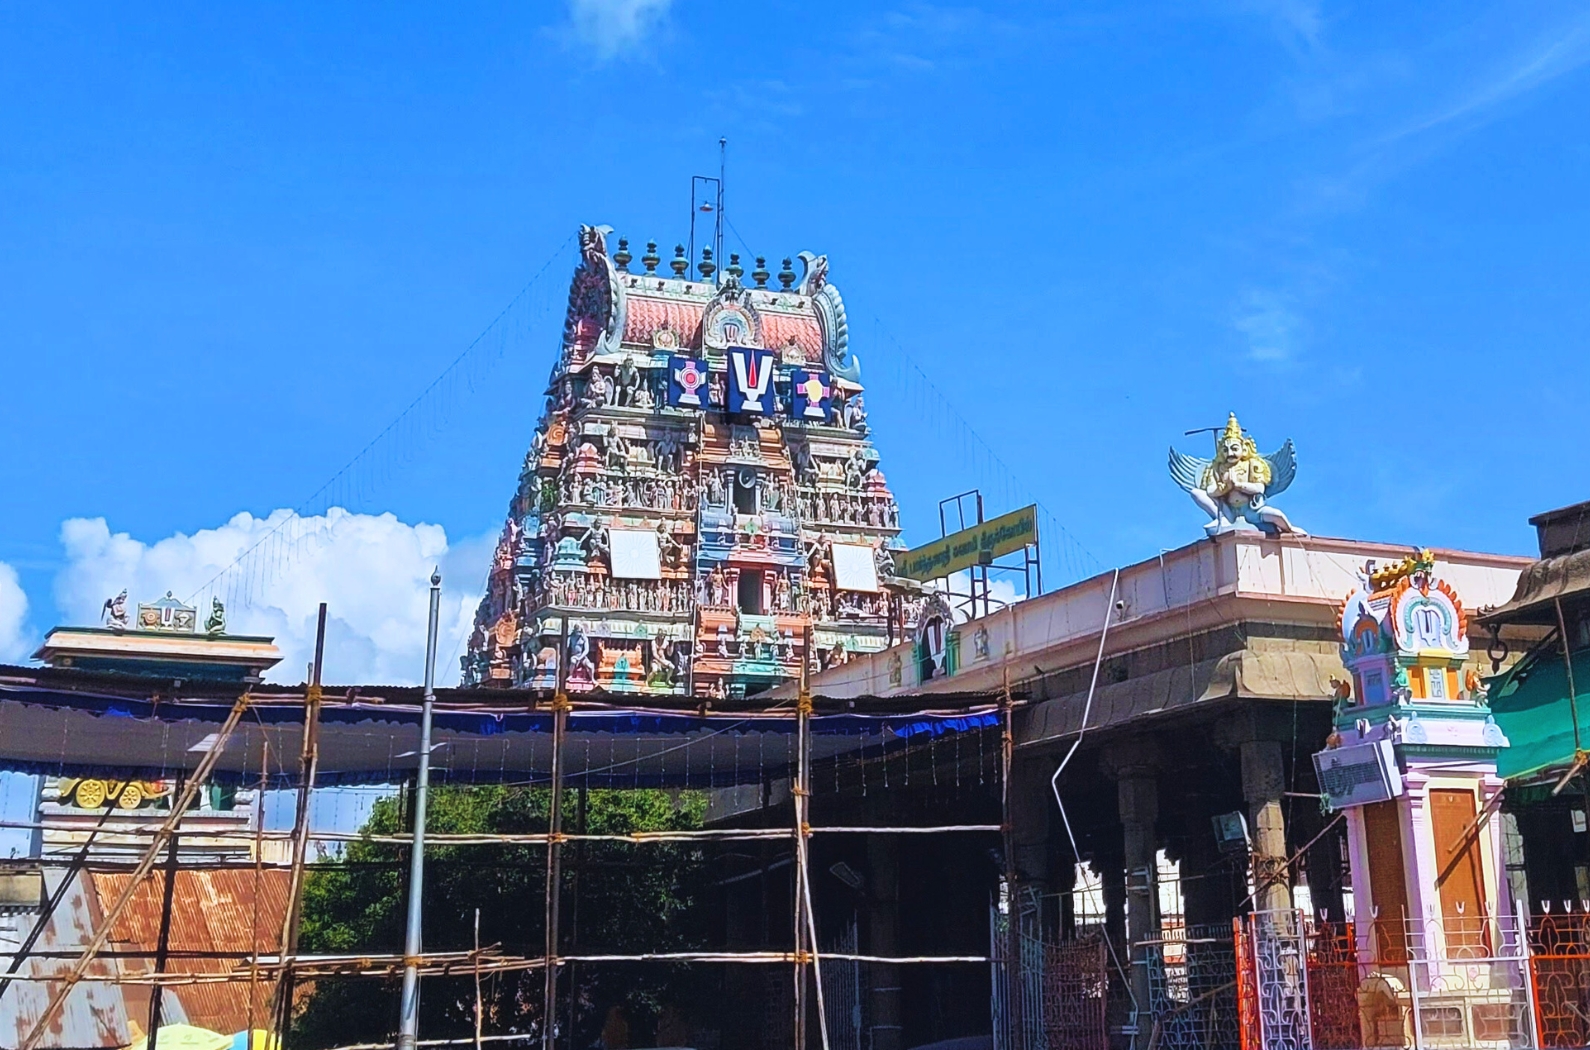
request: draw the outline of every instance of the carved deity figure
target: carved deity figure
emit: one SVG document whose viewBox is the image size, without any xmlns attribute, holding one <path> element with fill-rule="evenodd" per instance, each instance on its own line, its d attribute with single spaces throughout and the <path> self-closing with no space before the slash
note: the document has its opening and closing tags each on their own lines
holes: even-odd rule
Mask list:
<svg viewBox="0 0 1590 1050">
<path fill-rule="evenodd" d="M 631 358 L 626 357 L 618 366 L 616 372 L 616 405 L 634 408 L 639 393 L 642 387 L 642 378 L 638 369 Z"/>
<path fill-rule="evenodd" d="M 867 436 L 869 429 L 863 396 L 858 393 L 843 404 L 841 421 L 843 426 L 852 430 L 862 436 Z"/>
<path fill-rule="evenodd" d="M 127 590 L 123 589 L 117 596 L 106 600 L 102 607 L 102 619 L 113 631 L 125 631 L 129 625 L 129 618 L 126 606 L 128 595 Z"/>
<path fill-rule="evenodd" d="M 660 559 L 663 566 L 672 569 L 677 569 L 683 566 L 685 558 L 685 549 L 673 536 L 666 521 L 659 519 L 656 529 L 657 533 Z"/>
<path fill-rule="evenodd" d="M 874 549 L 874 560 L 876 570 L 879 576 L 887 578 L 895 575 L 895 562 L 893 554 L 888 548 L 884 540 L 879 540 Z"/>
<path fill-rule="evenodd" d="M 1292 525 L 1284 513 L 1266 502 L 1283 491 L 1292 483 L 1296 469 L 1295 452 L 1290 440 L 1269 456 L 1260 455 L 1252 438 L 1245 435 L 1233 412 L 1216 443 L 1216 456 L 1212 461 L 1185 455 L 1170 449 L 1169 468 L 1173 478 L 1212 519 L 1205 527 L 1210 534 L 1242 528 L 1258 528 L 1270 533 L 1307 535 Z"/>
<path fill-rule="evenodd" d="M 595 679 L 596 667 L 591 658 L 592 648 L 590 641 L 582 628 L 576 624 L 571 626 L 567 640 L 568 652 L 569 680 L 591 681 Z"/>
<path fill-rule="evenodd" d="M 581 404 L 587 407 L 604 407 L 612 403 L 614 391 L 613 385 L 600 370 L 593 368 Z"/>
<path fill-rule="evenodd" d="M 848 486 L 855 489 L 860 489 L 866 470 L 867 461 L 861 447 L 854 448 L 845 464 L 845 479 Z"/>
<path fill-rule="evenodd" d="M 608 531 L 605 525 L 599 522 L 587 529 L 580 541 L 580 545 L 592 559 L 605 560 L 609 549 Z"/>
<path fill-rule="evenodd" d="M 630 454 L 630 447 L 627 441 L 619 434 L 615 432 L 608 435 L 606 442 L 606 448 L 605 465 L 607 469 L 622 473 L 626 471 Z"/>
<path fill-rule="evenodd" d="M 226 627 L 225 612 L 223 604 L 218 598 L 212 597 L 212 609 L 204 625 L 206 634 L 212 637 L 218 636 L 224 633 Z"/>
</svg>

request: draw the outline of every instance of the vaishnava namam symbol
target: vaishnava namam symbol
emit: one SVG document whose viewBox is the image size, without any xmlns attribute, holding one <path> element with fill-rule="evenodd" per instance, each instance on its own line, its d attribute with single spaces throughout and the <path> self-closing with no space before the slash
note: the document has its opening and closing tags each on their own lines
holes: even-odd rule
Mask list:
<svg viewBox="0 0 1590 1050">
<path fill-rule="evenodd" d="M 1281 510 L 1268 504 L 1268 499 L 1286 490 L 1295 476 L 1296 461 L 1293 443 L 1289 438 L 1279 450 L 1267 456 L 1260 455 L 1252 438 L 1245 435 L 1233 412 L 1216 442 L 1216 454 L 1213 460 L 1184 455 L 1170 448 L 1168 466 L 1173 479 L 1212 519 L 1204 527 L 1209 534 L 1256 528 L 1272 534 L 1307 535 L 1292 524 Z"/>
</svg>

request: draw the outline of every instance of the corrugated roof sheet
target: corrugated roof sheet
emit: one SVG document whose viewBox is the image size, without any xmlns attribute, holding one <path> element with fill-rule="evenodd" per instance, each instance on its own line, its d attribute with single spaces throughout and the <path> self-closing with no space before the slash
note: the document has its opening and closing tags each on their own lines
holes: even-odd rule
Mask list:
<svg viewBox="0 0 1590 1050">
<path fill-rule="evenodd" d="M 179 871 L 175 882 L 170 947 L 173 951 L 274 952 L 286 908 L 289 872 L 279 869 L 262 870 Z M 123 1047 L 142 1035 L 148 1020 L 149 988 L 88 980 L 73 990 L 42 1044 L 43 1048 Z M 264 1026 L 275 984 L 263 979 L 252 987 L 246 982 L 184 986 L 169 990 L 162 1012 L 167 1023 L 189 1023 L 227 1034 L 239 1031 L 249 1024 L 251 1004 L 255 1028 Z M 124 873 L 96 873 L 75 879 L 34 950 L 68 954 L 90 942 L 105 912 L 131 876 Z M 154 951 L 157 946 L 163 895 L 163 872 L 142 883 L 112 932 L 107 951 Z M 37 981 L 17 981 L 0 998 L 0 1047 L 16 1047 L 29 1033 L 59 985 Z M 31 929 L 37 913 L 0 916 L 0 953 L 14 952 Z M 98 961 L 89 974 L 103 978 L 152 970 L 153 960 Z M 172 959 L 168 970 L 223 972 L 236 966 L 236 960 Z M 74 960 L 29 958 L 21 972 L 34 977 L 67 973 Z M 62 872 L 46 872 L 47 887 L 58 887 Z"/>
<path fill-rule="evenodd" d="M 169 947 L 173 951 L 274 952 L 285 914 L 290 873 L 277 868 L 258 871 L 233 869 L 216 871 L 179 870 L 176 876 Z M 274 982 L 262 980 L 252 986 L 245 981 L 177 987 L 175 994 L 189 1023 L 227 1034 L 262 1025 L 274 992 Z M 111 933 L 112 949 L 154 951 L 158 943 L 164 889 L 163 872 L 142 882 Z M 96 873 L 91 877 L 104 908 L 122 892 L 130 876 L 121 873 Z M 238 960 L 173 959 L 167 968 L 219 974 L 237 967 Z M 152 968 L 152 961 L 122 960 L 124 972 L 146 972 Z M 139 990 L 128 989 L 129 999 Z"/>
<path fill-rule="evenodd" d="M 57 1047 L 120 1047 L 130 1042 L 127 1008 L 118 986 L 90 981 L 79 984 L 68 997 L 63 1010 L 55 1017 L 41 1046 L 46 1049 Z M 85 880 L 75 879 L 34 949 L 40 952 L 72 951 L 90 940 L 100 914 L 95 893 L 85 891 Z M 0 999 L 0 1046 L 17 1047 L 34 1026 L 59 986 L 53 983 L 29 980 L 14 982 Z M 0 952 L 13 954 L 35 924 L 37 913 L 31 912 L 0 917 Z M 63 974 L 72 967 L 72 960 L 29 958 L 21 972 L 30 978 Z M 46 871 L 46 885 L 51 892 L 61 883 L 62 871 Z M 101 962 L 89 971 L 92 976 L 111 976 L 113 963 Z"/>
</svg>

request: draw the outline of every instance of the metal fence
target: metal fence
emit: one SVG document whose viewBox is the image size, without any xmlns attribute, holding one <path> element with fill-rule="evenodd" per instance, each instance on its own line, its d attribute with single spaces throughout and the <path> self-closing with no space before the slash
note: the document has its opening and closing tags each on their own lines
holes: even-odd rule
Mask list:
<svg viewBox="0 0 1590 1050">
<path fill-rule="evenodd" d="M 1151 1041 L 1162 1050 L 1235 1050 L 1240 1045 L 1236 993 L 1236 955 L 1230 926 L 1223 924 L 1168 927 L 1160 940 L 1137 945 L 1139 956 L 1148 965 L 1150 997 L 1149 1005 Z"/>
<path fill-rule="evenodd" d="M 1585 1041 L 1569 1019 L 1584 1020 L 1573 1012 L 1585 1001 L 1584 986 L 1571 984 L 1588 971 L 1566 947 L 1561 961 L 1530 952 L 1531 930 L 1523 916 L 1455 916 L 1426 921 L 1376 922 L 1360 929 L 1351 924 L 1311 923 L 1301 912 L 1271 912 L 1246 916 L 1235 921 L 1243 1050 L 1352 1050 L 1356 1048 L 1451 1048 L 1455 1050 L 1529 1050 L 1540 1045 L 1536 993 L 1543 961 L 1547 964 L 1553 986 L 1552 1015 L 1559 1020 L 1558 1033 L 1547 1046 L 1585 1046 Z M 1583 944 L 1583 928 L 1571 935 L 1554 933 L 1556 946 Z"/>
<path fill-rule="evenodd" d="M 1017 912 L 1021 961 L 1014 974 L 1007 965 L 1009 916 L 997 907 L 991 910 L 993 1035 L 995 1050 L 1108 1050 L 1106 1012 L 1108 997 L 1107 950 L 1101 933 L 1095 931 L 1073 939 L 1054 941 L 1042 937 L 1035 900 Z M 1010 984 L 1014 983 L 1020 1012 L 1012 1010 Z"/>
<path fill-rule="evenodd" d="M 1547 914 L 1534 918 L 1530 931 L 1531 981 L 1541 1046 L 1547 1048 L 1585 1047 L 1590 1044 L 1590 913 L 1569 911 Z"/>
</svg>

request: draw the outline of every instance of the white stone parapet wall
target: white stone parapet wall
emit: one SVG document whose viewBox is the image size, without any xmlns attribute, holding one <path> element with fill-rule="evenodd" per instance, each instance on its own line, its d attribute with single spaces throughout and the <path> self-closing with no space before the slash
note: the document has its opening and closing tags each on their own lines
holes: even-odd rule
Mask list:
<svg viewBox="0 0 1590 1050">
<path fill-rule="evenodd" d="M 1257 619 L 1329 626 L 1370 559 L 1384 567 L 1410 554 L 1407 546 L 1313 536 L 1272 537 L 1237 531 L 1202 540 L 1120 569 L 1106 655 L 1125 652 L 1236 621 Z M 813 676 L 809 687 L 815 695 L 836 698 L 1000 690 L 1007 674 L 1013 687 L 1038 675 L 1093 663 L 1115 570 L 1110 571 L 960 625 L 962 663 L 955 674 L 918 683 L 910 641 Z M 1453 585 L 1470 613 L 1508 601 L 1529 558 L 1435 548 L 1437 576 Z M 988 630 L 987 659 L 977 660 L 971 639 L 979 627 Z M 898 682 L 893 680 L 895 661 L 902 667 Z"/>
</svg>

